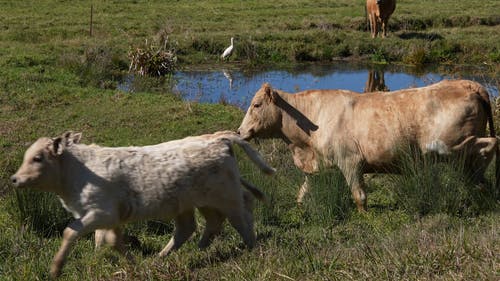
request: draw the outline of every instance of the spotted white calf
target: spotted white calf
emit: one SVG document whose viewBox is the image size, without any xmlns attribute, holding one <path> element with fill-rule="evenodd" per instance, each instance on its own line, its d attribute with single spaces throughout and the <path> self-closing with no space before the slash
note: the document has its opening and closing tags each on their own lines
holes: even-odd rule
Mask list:
<svg viewBox="0 0 500 281">
<path fill-rule="evenodd" d="M 57 138 L 40 138 L 26 151 L 22 165 L 11 179 L 16 187 L 31 187 L 56 193 L 64 206 L 76 219 L 64 230 L 62 244 L 53 261 L 50 274 L 55 277 L 59 275 L 71 247 L 76 239 L 95 230 L 96 247 L 105 242 L 112 244 L 119 252 L 125 252 L 121 228 L 125 222 L 152 219 L 174 219 L 176 227 L 174 235 L 159 255 L 164 256 L 181 246 L 195 231 L 194 209 L 198 208 L 207 220 L 206 226 L 199 247 L 207 247 L 212 239 L 220 230 L 223 222 L 227 217 L 232 226 L 237 230 L 249 248 L 255 245 L 255 235 L 253 231 L 252 195 L 240 185 L 245 186 L 253 195 L 260 199 L 264 198 L 263 194 L 249 183 L 241 179 L 236 160 L 233 154 L 232 145 L 236 143 L 263 172 L 270 174 L 274 172 L 250 146 L 233 132 L 226 131 L 213 134 L 187 138 L 145 147 L 102 147 L 95 145 L 80 144 L 81 134 L 68 132 Z"/>
</svg>

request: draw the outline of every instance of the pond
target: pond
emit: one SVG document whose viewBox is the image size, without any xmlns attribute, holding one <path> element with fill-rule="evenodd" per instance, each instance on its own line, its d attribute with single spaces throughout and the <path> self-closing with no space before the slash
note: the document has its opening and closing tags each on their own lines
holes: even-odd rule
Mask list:
<svg viewBox="0 0 500 281">
<path fill-rule="evenodd" d="M 186 100 L 199 102 L 232 104 L 246 110 L 254 94 L 264 82 L 268 82 L 275 88 L 291 93 L 309 89 L 345 89 L 360 92 L 379 90 L 395 90 L 413 87 L 419 87 L 431 84 L 444 79 L 460 78 L 473 80 L 479 82 L 486 87 L 492 97 L 497 97 L 499 93 L 499 82 L 497 78 L 476 74 L 481 72 L 477 68 L 461 70 L 458 74 L 441 74 L 432 69 L 418 70 L 414 68 L 401 66 L 377 66 L 359 65 L 343 63 L 328 65 L 304 65 L 286 69 L 275 69 L 256 71 L 251 71 L 225 67 L 179 71 L 174 74 L 172 85 L 172 91 Z M 125 91 L 133 91 L 132 82 L 135 77 L 129 76 L 118 88 Z"/>
</svg>

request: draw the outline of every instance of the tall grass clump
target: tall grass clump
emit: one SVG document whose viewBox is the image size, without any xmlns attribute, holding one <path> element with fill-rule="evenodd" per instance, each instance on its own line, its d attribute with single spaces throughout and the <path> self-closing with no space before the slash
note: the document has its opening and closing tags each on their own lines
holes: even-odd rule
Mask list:
<svg viewBox="0 0 500 281">
<path fill-rule="evenodd" d="M 69 70 L 74 73 L 79 77 L 79 82 L 81 85 L 90 86 L 103 89 L 114 89 L 118 81 L 129 66 L 126 61 L 126 54 L 119 49 L 114 47 L 112 43 L 108 42 L 91 42 L 82 47 L 78 52 L 74 51 L 67 51 L 59 54 L 58 65 Z"/>
<path fill-rule="evenodd" d="M 450 215 L 463 216 L 474 216 L 491 208 L 495 205 L 493 195 L 485 183 L 484 187 L 473 182 L 472 176 L 466 165 L 466 157 L 463 155 L 458 155 L 444 159 L 440 156 L 433 154 L 423 154 L 413 149 L 406 149 L 402 154 L 399 164 L 401 175 L 391 175 L 396 204 L 403 210 L 409 214 L 418 217 L 424 216 L 430 214 L 445 213 Z"/>
<path fill-rule="evenodd" d="M 61 207 L 61 204 L 54 194 L 30 189 L 25 189 L 27 190 L 15 191 L 15 200 L 8 200 L 9 208 L 20 225 L 30 229 L 46 237 L 61 233 L 63 229 L 67 226 L 71 219 L 71 215 Z"/>
<path fill-rule="evenodd" d="M 310 220 L 319 224 L 328 225 L 334 222 L 339 222 L 344 221 L 349 218 L 352 212 L 356 210 L 349 187 L 342 173 L 339 169 L 319 169 L 322 171 L 317 175 L 311 176 L 309 181 L 310 189 L 305 199 L 305 207 L 306 211 L 310 216 Z"/>
</svg>

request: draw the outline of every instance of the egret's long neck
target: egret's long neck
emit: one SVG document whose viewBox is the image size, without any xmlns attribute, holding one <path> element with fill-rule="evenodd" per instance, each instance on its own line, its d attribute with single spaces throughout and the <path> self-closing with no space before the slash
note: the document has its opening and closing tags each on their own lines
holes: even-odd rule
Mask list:
<svg viewBox="0 0 500 281">
<path fill-rule="evenodd" d="M 233 38 L 231 38 L 231 46 L 233 46 Z"/>
</svg>

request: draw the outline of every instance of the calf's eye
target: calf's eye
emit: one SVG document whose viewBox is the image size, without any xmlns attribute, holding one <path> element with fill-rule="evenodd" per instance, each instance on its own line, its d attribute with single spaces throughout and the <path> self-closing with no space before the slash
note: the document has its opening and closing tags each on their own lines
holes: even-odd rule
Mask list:
<svg viewBox="0 0 500 281">
<path fill-rule="evenodd" d="M 36 155 L 33 159 L 34 162 L 42 162 L 43 158 L 44 157 L 40 154 L 38 155 Z"/>
<path fill-rule="evenodd" d="M 261 104 L 260 103 L 256 103 L 253 105 L 255 109 L 256 108 L 257 108 L 261 106 Z"/>
</svg>

